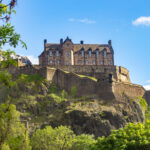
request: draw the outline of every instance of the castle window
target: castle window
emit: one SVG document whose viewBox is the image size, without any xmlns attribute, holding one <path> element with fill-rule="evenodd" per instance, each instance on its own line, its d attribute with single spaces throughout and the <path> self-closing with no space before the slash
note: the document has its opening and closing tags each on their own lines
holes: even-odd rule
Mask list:
<svg viewBox="0 0 150 150">
<path fill-rule="evenodd" d="M 53 60 L 50 60 L 50 64 L 53 64 Z"/>
<path fill-rule="evenodd" d="M 96 63 L 95 59 L 94 61 L 93 59 L 92 64 L 95 65 Z"/>
<path fill-rule="evenodd" d="M 108 65 L 111 65 L 111 60 L 108 60 Z"/>
<path fill-rule="evenodd" d="M 97 49 L 96 53 L 96 57 L 99 57 L 99 51 Z"/>
<path fill-rule="evenodd" d="M 69 62 L 66 62 L 66 65 L 69 65 Z"/>
<path fill-rule="evenodd" d="M 78 64 L 81 64 L 83 62 L 80 60 L 78 60 Z"/>
<path fill-rule="evenodd" d="M 66 52 L 66 55 L 69 59 L 71 56 L 70 52 Z"/>
<path fill-rule="evenodd" d="M 100 64 L 103 65 L 103 60 L 102 61 L 101 59 Z"/>
<path fill-rule="evenodd" d="M 104 58 L 108 57 L 107 56 L 107 52 L 105 50 L 104 52 Z"/>
<path fill-rule="evenodd" d="M 60 60 L 57 60 L 57 64 L 60 64 Z"/>
<path fill-rule="evenodd" d="M 50 56 L 53 56 L 53 54 L 51 50 L 49 53 Z"/>
<path fill-rule="evenodd" d="M 89 53 L 89 57 L 92 57 L 92 51 L 90 49 Z"/>
<path fill-rule="evenodd" d="M 81 54 L 83 58 L 84 56 L 84 51 L 82 49 Z"/>
<path fill-rule="evenodd" d="M 88 64 L 88 60 L 86 60 L 86 64 Z"/>
<path fill-rule="evenodd" d="M 58 58 L 59 54 L 59 51 L 56 51 L 56 55 Z"/>
</svg>

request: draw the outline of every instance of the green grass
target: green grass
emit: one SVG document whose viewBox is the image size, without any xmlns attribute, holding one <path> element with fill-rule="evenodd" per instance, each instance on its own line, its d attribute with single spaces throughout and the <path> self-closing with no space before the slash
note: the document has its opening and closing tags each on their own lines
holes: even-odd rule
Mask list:
<svg viewBox="0 0 150 150">
<path fill-rule="evenodd" d="M 93 77 L 89 76 L 81 75 L 79 74 L 75 74 L 78 76 L 82 78 L 88 78 L 92 80 L 97 82 L 97 79 Z"/>
</svg>

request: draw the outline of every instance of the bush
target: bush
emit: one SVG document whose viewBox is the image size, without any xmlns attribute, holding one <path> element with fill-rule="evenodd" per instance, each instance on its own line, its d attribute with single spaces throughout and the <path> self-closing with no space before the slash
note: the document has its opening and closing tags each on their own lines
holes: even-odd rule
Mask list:
<svg viewBox="0 0 150 150">
<path fill-rule="evenodd" d="M 44 129 L 39 129 L 34 133 L 33 134 L 31 138 L 31 143 L 33 150 L 69 150 L 72 146 L 73 140 L 75 136 L 73 132 L 70 128 L 63 126 L 59 126 L 58 128 L 54 128 L 54 129 L 50 126 L 48 126 Z"/>
<path fill-rule="evenodd" d="M 71 89 L 71 95 L 74 99 L 76 97 L 77 91 L 76 85 L 75 87 L 74 85 Z"/>
<path fill-rule="evenodd" d="M 64 90 L 62 90 L 61 95 L 61 96 L 63 99 L 68 98 L 68 93 Z"/>
<path fill-rule="evenodd" d="M 91 145 L 97 142 L 96 141 L 95 139 L 94 141 L 94 137 L 95 136 L 91 135 L 81 134 L 83 135 L 76 136 L 76 138 L 75 139 L 71 150 L 90 150 Z"/>
<path fill-rule="evenodd" d="M 130 123 L 123 129 L 122 128 L 118 130 L 112 131 L 111 135 L 105 138 L 105 137 L 98 138 L 98 139 L 96 143 L 97 144 L 93 144 L 92 150 L 146 150 L 150 149 L 150 121 L 147 121 L 147 122 L 143 124 L 141 123 L 136 124 Z"/>
</svg>

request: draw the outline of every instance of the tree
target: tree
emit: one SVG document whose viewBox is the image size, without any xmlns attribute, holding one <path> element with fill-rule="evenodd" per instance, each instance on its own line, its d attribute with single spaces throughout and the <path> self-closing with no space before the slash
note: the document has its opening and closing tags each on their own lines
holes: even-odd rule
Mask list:
<svg viewBox="0 0 150 150">
<path fill-rule="evenodd" d="M 34 133 L 33 134 L 31 138 L 31 143 L 33 150 L 69 150 L 72 146 L 73 141 L 75 136 L 73 132 L 70 128 L 63 126 L 59 126 L 58 128 L 54 128 L 54 129 L 50 126 L 48 126 L 44 129 L 39 129 Z"/>
<path fill-rule="evenodd" d="M 96 143 L 96 140 L 95 140 L 93 135 L 90 135 L 82 134 L 78 136 L 76 136 L 76 138 L 74 140 L 73 145 L 71 149 L 72 150 L 90 150 L 91 146 L 92 145 Z"/>
<path fill-rule="evenodd" d="M 105 138 L 105 137 L 98 138 L 98 139 L 96 143 L 97 144 L 93 144 L 92 150 L 146 150 L 150 149 L 150 139 L 149 141 L 150 135 L 150 121 L 146 121 L 146 122 L 142 124 L 143 123 L 132 124 L 134 123 L 129 123 L 124 129 L 120 128 L 119 130 L 112 131 L 111 135 Z"/>
<path fill-rule="evenodd" d="M 0 26 L 0 48 L 6 44 L 10 44 L 8 45 L 15 47 L 17 46 L 19 42 L 21 43 L 23 47 L 27 48 L 26 44 L 20 39 L 20 35 L 15 32 L 14 26 L 10 26 L 12 25 L 9 23 L 8 23 L 10 19 L 10 17 L 12 13 L 16 13 L 14 9 L 14 8 L 16 4 L 17 0 L 10 0 L 8 4 L 3 3 L 3 0 L 0 0 L 0 21 L 4 21 L 3 25 Z"/>
<path fill-rule="evenodd" d="M 0 107 L 0 149 L 23 150 L 30 150 L 28 134 L 27 130 L 21 122 L 20 124 L 20 115 L 18 111 L 16 111 L 16 109 L 15 105 L 9 104 L 1 104 Z"/>
</svg>

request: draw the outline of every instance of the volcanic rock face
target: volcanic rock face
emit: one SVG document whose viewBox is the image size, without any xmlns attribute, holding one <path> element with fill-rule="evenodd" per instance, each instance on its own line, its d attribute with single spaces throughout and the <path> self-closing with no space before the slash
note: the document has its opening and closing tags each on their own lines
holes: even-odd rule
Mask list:
<svg viewBox="0 0 150 150">
<path fill-rule="evenodd" d="M 144 117 L 141 109 L 137 101 L 130 98 L 123 94 L 119 94 L 112 99 L 109 100 L 101 99 L 101 97 L 94 95 L 93 97 L 92 95 L 75 98 L 68 96 L 64 98 L 61 91 L 56 92 L 53 87 L 54 94 L 52 91 L 51 84 L 43 84 L 39 89 L 35 88 L 32 84 L 24 84 L 19 86 L 19 88 L 13 91 L 10 98 L 14 99 L 14 104 L 16 104 L 17 108 L 21 113 L 21 119 L 28 121 L 30 132 L 31 133 L 38 128 L 43 128 L 48 125 L 55 127 L 62 125 L 70 126 L 73 131 L 77 134 L 82 134 L 82 133 L 95 135 L 95 137 L 102 136 L 108 136 L 112 130 L 124 127 L 127 123 L 131 122 L 133 123 L 140 122 L 144 122 Z"/>
</svg>

